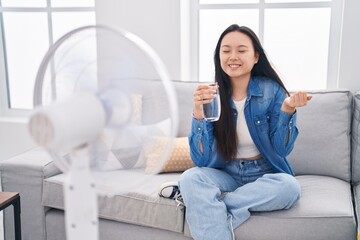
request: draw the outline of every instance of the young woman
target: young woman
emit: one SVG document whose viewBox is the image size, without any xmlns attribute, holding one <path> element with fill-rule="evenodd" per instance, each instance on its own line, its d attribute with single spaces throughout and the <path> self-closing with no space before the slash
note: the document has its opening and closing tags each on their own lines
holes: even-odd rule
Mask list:
<svg viewBox="0 0 360 240">
<path fill-rule="evenodd" d="M 306 92 L 298 92 L 290 96 L 281 80 L 270 64 L 266 56 L 258 38 L 252 30 L 246 27 L 231 24 L 221 35 L 216 46 L 214 57 L 215 69 L 215 79 L 219 86 L 219 92 L 221 100 L 221 116 L 217 122 L 207 122 L 203 120 L 202 105 L 211 102 L 214 98 L 214 89 L 207 85 L 199 85 L 194 93 L 194 108 L 191 132 L 189 138 L 192 159 L 197 167 L 187 170 L 182 174 L 179 185 L 186 209 L 186 217 L 192 236 L 196 240 L 226 240 L 235 239 L 233 230 L 239 226 L 250 217 L 250 212 L 259 211 L 270 211 L 290 208 L 300 198 L 300 187 L 286 158 L 293 148 L 298 132 L 296 125 L 296 108 L 305 106 L 311 98 Z"/>
</svg>

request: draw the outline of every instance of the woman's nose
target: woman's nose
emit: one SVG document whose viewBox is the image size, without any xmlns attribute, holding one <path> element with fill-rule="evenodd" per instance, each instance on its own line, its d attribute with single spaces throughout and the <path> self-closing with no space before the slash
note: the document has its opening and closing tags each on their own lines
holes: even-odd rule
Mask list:
<svg viewBox="0 0 360 240">
<path fill-rule="evenodd" d="M 236 52 L 232 52 L 230 56 L 230 60 L 238 60 L 239 59 L 238 56 Z"/>
</svg>

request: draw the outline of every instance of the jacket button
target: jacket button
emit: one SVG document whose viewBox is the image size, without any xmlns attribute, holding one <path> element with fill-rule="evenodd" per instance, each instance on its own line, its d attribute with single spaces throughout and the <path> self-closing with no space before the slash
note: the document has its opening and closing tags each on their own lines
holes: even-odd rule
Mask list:
<svg viewBox="0 0 360 240">
<path fill-rule="evenodd" d="M 260 124 L 262 122 L 258 121 L 257 120 L 257 124 Z"/>
</svg>

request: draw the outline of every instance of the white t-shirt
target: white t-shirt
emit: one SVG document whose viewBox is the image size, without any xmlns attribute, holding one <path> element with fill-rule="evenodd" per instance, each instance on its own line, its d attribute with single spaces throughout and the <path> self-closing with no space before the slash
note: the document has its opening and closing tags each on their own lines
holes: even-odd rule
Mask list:
<svg viewBox="0 0 360 240">
<path fill-rule="evenodd" d="M 237 157 L 235 158 L 250 158 L 259 155 L 260 153 L 254 143 L 249 132 L 247 124 L 245 119 L 244 112 L 244 107 L 246 99 L 245 97 L 245 99 L 238 101 L 234 101 L 236 108 L 238 112 L 237 123 L 236 129 L 239 141 L 237 148 Z"/>
</svg>

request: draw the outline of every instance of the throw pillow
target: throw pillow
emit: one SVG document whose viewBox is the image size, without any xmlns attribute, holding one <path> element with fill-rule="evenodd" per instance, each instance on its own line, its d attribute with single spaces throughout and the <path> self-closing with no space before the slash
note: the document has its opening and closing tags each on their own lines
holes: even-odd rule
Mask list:
<svg viewBox="0 0 360 240">
<path fill-rule="evenodd" d="M 171 122 L 169 118 L 155 124 L 149 125 L 142 125 L 136 126 L 136 125 L 121 129 L 122 130 L 118 131 L 113 143 L 111 151 L 123 168 L 127 169 L 132 168 L 145 167 L 145 160 L 142 153 L 143 143 L 148 141 L 149 136 L 160 136 L 164 137 L 169 135 L 170 133 Z"/>
<path fill-rule="evenodd" d="M 161 168 L 160 173 L 178 172 L 182 172 L 190 168 L 195 167 L 190 157 L 190 148 L 187 137 L 176 138 L 172 149 L 170 154 L 163 164 L 161 161 L 163 160 L 163 155 L 166 149 L 170 143 L 170 139 L 165 137 L 155 137 L 150 142 L 145 145 L 144 150 L 144 156 L 146 160 L 146 166 L 145 173 L 154 173 L 158 168 L 160 163 L 164 165 Z"/>
<path fill-rule="evenodd" d="M 130 120 L 130 123 L 136 125 L 141 125 L 142 121 L 141 122 L 142 116 L 142 95 L 134 94 L 135 95 L 131 95 L 131 98 L 133 110 Z"/>
</svg>

